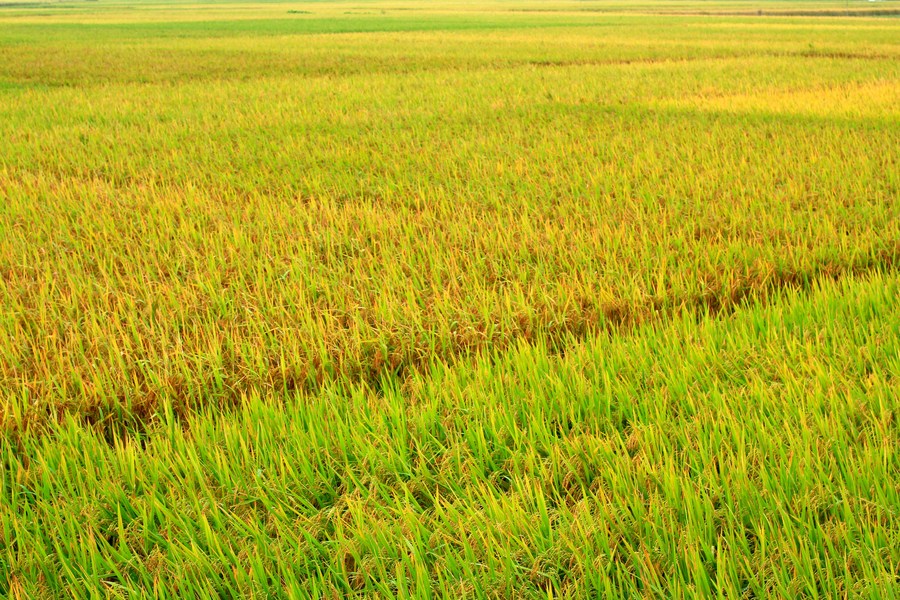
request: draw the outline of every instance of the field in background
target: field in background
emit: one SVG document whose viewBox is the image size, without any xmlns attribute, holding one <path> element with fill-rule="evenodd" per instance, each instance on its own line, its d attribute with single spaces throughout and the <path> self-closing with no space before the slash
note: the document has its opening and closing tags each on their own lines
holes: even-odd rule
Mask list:
<svg viewBox="0 0 900 600">
<path fill-rule="evenodd" d="M 900 190 L 900 24 L 894 3 L 445 3 L 128 4 L 101 2 L 0 4 L 0 596 L 138 597 L 140 587 L 163 597 L 315 597 L 351 594 L 473 597 L 722 596 L 726 597 L 889 596 L 900 592 L 898 445 Z"/>
</svg>

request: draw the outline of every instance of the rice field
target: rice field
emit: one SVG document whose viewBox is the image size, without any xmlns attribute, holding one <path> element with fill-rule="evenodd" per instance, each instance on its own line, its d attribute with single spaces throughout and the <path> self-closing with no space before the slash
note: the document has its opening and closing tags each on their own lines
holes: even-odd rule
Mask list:
<svg viewBox="0 0 900 600">
<path fill-rule="evenodd" d="M 900 590 L 900 8 L 895 2 L 489 2 L 477 4 L 414 1 L 245 3 L 0 2 L 0 598 L 299 598 L 896 597 Z"/>
</svg>

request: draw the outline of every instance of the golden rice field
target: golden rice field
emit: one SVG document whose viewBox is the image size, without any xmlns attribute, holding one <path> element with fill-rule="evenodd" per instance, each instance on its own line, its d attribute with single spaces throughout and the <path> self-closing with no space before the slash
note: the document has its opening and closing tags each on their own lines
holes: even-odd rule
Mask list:
<svg viewBox="0 0 900 600">
<path fill-rule="evenodd" d="M 0 0 L 0 598 L 893 598 L 900 591 L 900 3 L 806 1 L 575 1 L 217 3 Z"/>
</svg>

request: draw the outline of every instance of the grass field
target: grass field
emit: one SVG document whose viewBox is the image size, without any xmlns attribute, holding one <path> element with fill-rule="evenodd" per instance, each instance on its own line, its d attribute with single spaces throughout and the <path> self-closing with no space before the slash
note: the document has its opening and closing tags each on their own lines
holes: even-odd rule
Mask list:
<svg viewBox="0 0 900 600">
<path fill-rule="evenodd" d="M 146 2 L 0 2 L 0 598 L 553 597 L 892 598 L 900 594 L 900 5 L 895 2 L 497 2 L 476 4 L 412 1 L 182 4 Z"/>
</svg>

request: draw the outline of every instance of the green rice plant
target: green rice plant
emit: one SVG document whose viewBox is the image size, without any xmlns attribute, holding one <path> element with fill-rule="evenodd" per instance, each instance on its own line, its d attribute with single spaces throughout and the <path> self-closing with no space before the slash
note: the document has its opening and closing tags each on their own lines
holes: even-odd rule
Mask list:
<svg viewBox="0 0 900 600">
<path fill-rule="evenodd" d="M 9 597 L 106 597 L 295 597 L 366 595 L 393 597 L 632 597 L 889 597 L 897 591 L 898 530 L 898 375 L 900 371 L 900 282 L 895 274 L 874 273 L 865 279 L 850 277 L 740 308 L 726 319 L 683 313 L 625 334 L 609 333 L 568 344 L 565 354 L 552 354 L 546 346 L 520 343 L 508 351 L 431 367 L 429 372 L 383 382 L 381 391 L 328 384 L 315 395 L 251 393 L 231 412 L 210 405 L 180 420 L 168 404 L 162 419 L 146 434 L 108 440 L 69 414 L 43 432 L 0 441 L 3 468 L 0 483 L 0 581 Z"/>
</svg>

